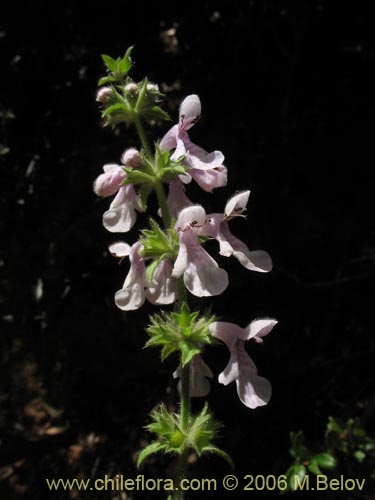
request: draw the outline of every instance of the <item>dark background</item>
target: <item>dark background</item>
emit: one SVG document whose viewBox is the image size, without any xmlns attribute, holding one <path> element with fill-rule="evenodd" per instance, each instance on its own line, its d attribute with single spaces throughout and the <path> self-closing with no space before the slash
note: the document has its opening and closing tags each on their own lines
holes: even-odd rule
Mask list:
<svg viewBox="0 0 375 500">
<path fill-rule="evenodd" d="M 374 433 L 374 228 L 373 221 L 375 96 L 373 22 L 365 2 L 263 1 L 205 1 L 186 3 L 116 1 L 103 3 L 26 1 L 9 5 L 10 11 L 1 21 L 0 42 L 2 68 L 0 108 L 1 145 L 1 256 L 0 477 L 1 499 L 88 498 L 120 499 L 119 493 L 48 493 L 44 477 L 102 477 L 106 474 L 135 476 L 135 454 L 150 438 L 144 430 L 150 410 L 164 399 L 172 408 L 178 398 L 172 375 L 177 359 L 160 364 L 158 350 L 144 350 L 146 316 L 158 308 L 147 305 L 139 311 L 123 314 L 114 306 L 113 297 L 127 273 L 126 263 L 120 269 L 105 249 L 116 237 L 105 231 L 100 222 L 109 200 L 98 201 L 90 188 L 104 163 L 117 162 L 124 148 L 138 143 L 133 131 L 102 129 L 95 99 L 97 80 L 105 71 L 99 54 L 122 55 L 129 45 L 135 45 L 133 78 L 147 77 L 160 85 L 167 97 L 165 105 L 176 121 L 179 101 L 189 93 L 198 93 L 203 103 L 203 118 L 191 131 L 191 139 L 209 150 L 220 149 L 225 154 L 229 175 L 228 186 L 209 195 L 190 185 L 188 195 L 211 211 L 221 211 L 227 198 L 237 189 L 252 189 L 247 221 L 234 221 L 231 229 L 254 249 L 263 248 L 273 256 L 274 270 L 269 276 L 245 271 L 235 259 L 218 258 L 218 262 L 230 272 L 230 285 L 222 297 L 192 302 L 201 309 L 210 303 L 223 320 L 244 324 L 263 315 L 276 317 L 280 323 L 262 346 L 251 345 L 251 353 L 261 374 L 272 381 L 273 396 L 269 405 L 251 412 L 239 402 L 234 384 L 223 388 L 214 379 L 208 400 L 217 418 L 225 423 L 221 444 L 234 458 L 238 474 L 283 474 L 289 465 L 289 431 L 303 429 L 310 445 L 319 449 L 328 415 L 360 418 L 368 432 Z M 231 471 L 217 458 L 206 458 L 192 466 L 193 477 L 221 477 Z M 216 375 L 222 370 L 229 356 L 225 348 L 217 347 L 204 356 Z M 150 461 L 143 471 L 147 477 L 168 476 L 168 460 L 162 457 Z M 135 228 L 123 238 L 132 243 L 138 237 Z M 251 492 L 228 494 L 228 498 L 247 498 Z M 150 131 L 159 138 L 169 126 Z M 257 499 L 277 495 L 257 492 Z M 353 498 L 349 494 L 339 493 L 333 498 Z M 140 491 L 135 499 L 149 497 Z"/>
</svg>

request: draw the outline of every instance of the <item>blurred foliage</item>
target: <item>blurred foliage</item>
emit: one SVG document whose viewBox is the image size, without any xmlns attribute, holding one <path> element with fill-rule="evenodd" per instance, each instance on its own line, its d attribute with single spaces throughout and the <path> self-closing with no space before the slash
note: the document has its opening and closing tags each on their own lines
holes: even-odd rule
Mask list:
<svg viewBox="0 0 375 500">
<path fill-rule="evenodd" d="M 326 474 L 332 477 L 344 474 L 345 477 L 364 478 L 368 480 L 375 480 L 375 439 L 367 434 L 358 418 L 351 418 L 344 422 L 330 416 L 326 427 L 324 444 L 320 445 L 321 451 L 315 453 L 305 445 L 305 439 L 302 431 L 290 433 L 291 448 L 290 453 L 295 462 L 289 467 L 286 473 L 289 489 L 294 490 L 298 489 L 302 483 L 304 476 L 309 473 L 316 475 Z M 365 491 L 362 498 L 366 498 Z M 299 480 L 295 481 L 297 475 Z"/>
</svg>

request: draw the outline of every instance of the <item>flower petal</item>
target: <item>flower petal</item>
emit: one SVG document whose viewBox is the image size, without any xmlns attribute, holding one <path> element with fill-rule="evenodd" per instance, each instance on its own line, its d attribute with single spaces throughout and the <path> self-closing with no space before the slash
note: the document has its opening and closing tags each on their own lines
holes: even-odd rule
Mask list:
<svg viewBox="0 0 375 500">
<path fill-rule="evenodd" d="M 189 393 L 190 397 L 205 397 L 209 393 L 210 387 L 210 383 L 206 378 L 212 378 L 213 374 L 211 370 L 208 366 L 204 361 L 201 355 L 198 354 L 192 358 L 189 368 L 190 374 L 190 380 Z M 181 377 L 181 366 L 179 366 L 173 374 L 173 378 L 177 378 Z M 179 392 L 181 392 L 181 382 L 179 382 L 178 387 Z"/>
<path fill-rule="evenodd" d="M 184 281 L 185 285 L 192 294 L 200 297 L 218 295 L 222 293 L 228 286 L 228 276 L 225 270 L 221 269 L 216 262 L 201 246 L 198 241 L 197 235 L 190 229 L 180 234 L 180 245 L 182 241 L 186 245 L 187 253 L 187 266 L 184 275 Z"/>
<path fill-rule="evenodd" d="M 218 151 L 208 152 L 204 149 L 197 145 L 193 143 L 189 139 L 184 141 L 188 159 L 189 163 L 192 168 L 196 168 L 202 170 L 209 170 L 221 167 L 226 168 L 222 165 L 225 158 L 222 152 Z"/>
<path fill-rule="evenodd" d="M 178 299 L 178 285 L 176 279 L 172 278 L 171 274 L 172 272 L 172 262 L 168 259 L 161 261 L 154 271 L 152 282 L 146 291 L 146 297 L 152 304 L 170 304 L 174 302 Z"/>
<path fill-rule="evenodd" d="M 141 159 L 140 152 L 135 148 L 127 148 L 123 153 L 121 157 L 121 161 L 125 166 L 135 168 L 139 167 Z"/>
<path fill-rule="evenodd" d="M 145 269 L 145 265 L 141 253 L 142 246 L 140 242 L 136 242 L 130 249 L 129 257 L 131 265 L 129 272 L 126 278 L 122 289 L 116 292 L 115 297 L 115 302 L 118 307 L 123 310 L 135 310 L 142 306 L 145 300 L 145 294 L 144 289 L 146 284 Z"/>
<path fill-rule="evenodd" d="M 173 125 L 175 126 L 171 127 L 161 140 L 159 144 L 159 147 L 161 151 L 168 151 L 172 149 L 176 148 L 179 125 Z"/>
<path fill-rule="evenodd" d="M 224 215 L 222 214 L 215 213 L 213 214 L 208 214 L 206 218 L 206 223 L 201 232 L 204 235 L 210 236 L 211 237 L 217 239 L 221 224 L 223 220 Z"/>
<path fill-rule="evenodd" d="M 218 267 L 215 261 L 202 249 L 202 250 L 207 256 L 205 264 L 201 262 L 199 266 L 191 263 L 187 268 L 184 274 L 184 283 L 188 290 L 194 295 L 199 297 L 210 296 L 215 296 L 221 294 L 227 287 L 229 282 L 228 275 L 226 271 Z M 211 261 L 209 265 L 209 260 Z"/>
<path fill-rule="evenodd" d="M 123 204 L 113 209 L 106 211 L 103 215 L 103 225 L 108 231 L 113 232 L 128 232 L 132 228 L 136 221 L 136 214 L 134 210 L 131 206 Z"/>
<path fill-rule="evenodd" d="M 182 276 L 186 270 L 186 269 L 188 265 L 188 255 L 187 248 L 184 242 L 180 240 L 179 249 L 179 251 L 172 270 L 172 277 L 174 278 L 178 278 Z"/>
<path fill-rule="evenodd" d="M 201 205 L 191 205 L 181 210 L 179 214 L 174 228 L 178 231 L 182 231 L 188 230 L 192 228 L 200 228 L 204 226 L 206 222 L 206 213 L 204 209 Z"/>
<path fill-rule="evenodd" d="M 109 250 L 112 256 L 116 257 L 117 258 L 122 258 L 128 256 L 130 253 L 131 247 L 127 243 L 122 241 L 112 243 L 109 247 Z"/>
<path fill-rule="evenodd" d="M 237 350 L 239 370 L 239 376 L 236 381 L 238 396 L 244 405 L 252 409 L 266 405 L 270 400 L 272 392 L 272 388 L 270 382 L 265 378 L 258 376 L 257 368 L 251 358 L 249 357 L 244 348 L 244 344 L 241 340 Z"/>
<path fill-rule="evenodd" d="M 210 389 L 210 383 L 206 378 L 212 378 L 213 374 L 211 370 L 198 353 L 192 360 L 190 364 L 190 388 L 189 386 L 190 397 L 205 397 L 209 393 Z"/>
<path fill-rule="evenodd" d="M 187 153 L 184 140 L 179 136 L 177 139 L 176 144 L 176 148 L 170 159 L 173 161 L 177 161 L 178 160 L 182 157 L 186 157 Z"/>
<path fill-rule="evenodd" d="M 201 114 L 201 105 L 199 97 L 195 93 L 186 97 L 181 104 L 180 109 L 179 115 L 180 121 L 180 126 L 185 130 L 189 130 L 199 118 Z"/>
<path fill-rule="evenodd" d="M 220 254 L 227 257 L 233 255 L 247 269 L 260 272 L 269 272 L 272 268 L 272 261 L 268 253 L 262 250 L 250 251 L 246 244 L 237 238 L 230 232 L 228 222 L 222 222 L 217 236 L 220 246 Z"/>
<path fill-rule="evenodd" d="M 244 329 L 233 323 L 225 322 L 212 322 L 209 328 L 211 333 L 214 337 L 219 339 L 224 342 L 227 346 L 229 350 L 232 350 L 235 343 L 237 339 L 247 340 L 248 330 Z"/>
<path fill-rule="evenodd" d="M 277 320 L 271 318 L 269 319 L 261 319 L 252 321 L 245 330 L 247 334 L 246 339 L 248 340 L 253 338 L 256 342 L 260 343 L 264 342 L 262 338 L 270 333 L 274 327 L 278 322 Z"/>
<path fill-rule="evenodd" d="M 145 300 L 145 294 L 143 285 L 138 283 L 134 283 L 134 284 L 124 289 L 117 291 L 115 295 L 115 300 L 116 306 L 122 310 L 126 311 L 131 310 L 135 310 L 141 307 Z"/>
<path fill-rule="evenodd" d="M 236 194 L 229 199 L 225 207 L 224 216 L 227 220 L 243 213 L 246 209 L 248 201 L 250 195 L 250 191 L 248 190 Z"/>
<path fill-rule="evenodd" d="M 190 199 L 186 196 L 185 192 L 185 188 L 182 182 L 177 178 L 170 181 L 169 186 L 169 191 L 167 199 L 167 202 L 171 216 L 173 217 L 177 217 L 178 213 L 185 207 L 193 205 Z"/>
<path fill-rule="evenodd" d="M 234 249 L 233 256 L 247 269 L 259 272 L 270 272 L 273 266 L 271 257 L 268 253 L 262 250 L 250 251 L 246 252 L 238 251 Z"/>
<path fill-rule="evenodd" d="M 216 188 L 226 186 L 227 182 L 227 170 L 225 166 L 221 166 L 208 170 L 200 169 L 196 168 L 192 168 L 189 170 L 189 174 L 197 183 L 204 191 L 209 192 Z"/>
<path fill-rule="evenodd" d="M 103 224 L 106 229 L 111 232 L 127 232 L 132 228 L 136 220 L 136 214 L 135 209 L 141 211 L 142 209 L 140 205 L 139 199 L 132 185 L 128 185 L 121 187 L 115 198 L 111 204 L 109 210 L 104 213 L 103 218 Z"/>
<path fill-rule="evenodd" d="M 107 197 L 112 195 L 118 192 L 124 179 L 126 178 L 126 174 L 120 166 L 116 165 L 109 165 L 110 169 L 104 173 L 98 176 L 94 182 L 94 191 L 98 196 Z"/>
<path fill-rule="evenodd" d="M 239 378 L 239 371 L 238 358 L 236 350 L 232 350 L 230 356 L 230 358 L 224 370 L 219 375 L 218 380 L 220 384 L 227 385 Z"/>
<path fill-rule="evenodd" d="M 116 168 L 121 168 L 121 166 L 117 164 L 107 164 L 103 166 L 103 170 L 106 174 L 107 173 Z"/>
</svg>

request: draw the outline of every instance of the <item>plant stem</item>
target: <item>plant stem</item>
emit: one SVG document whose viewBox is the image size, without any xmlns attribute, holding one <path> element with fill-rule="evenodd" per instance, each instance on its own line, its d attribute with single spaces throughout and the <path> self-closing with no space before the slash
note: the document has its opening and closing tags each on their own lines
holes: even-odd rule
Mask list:
<svg viewBox="0 0 375 500">
<path fill-rule="evenodd" d="M 143 147 L 145 151 L 147 156 L 150 158 L 152 157 L 152 153 L 150 145 L 147 137 L 145 133 L 143 125 L 140 119 L 136 114 L 134 117 L 134 123 Z"/>
<path fill-rule="evenodd" d="M 189 427 L 190 413 L 190 363 L 183 367 L 181 361 L 181 375 L 180 380 L 181 384 L 180 397 L 180 411 L 182 432 L 187 431 Z M 188 455 L 189 451 L 186 447 L 178 459 L 176 473 L 176 478 L 179 483 L 185 476 L 186 474 Z M 187 297 L 186 290 L 182 276 L 178 280 L 179 301 L 178 306 L 180 310 L 184 304 L 187 306 Z M 184 500 L 184 491 L 180 489 L 172 496 L 173 500 Z"/>
<path fill-rule="evenodd" d="M 178 308 L 181 309 L 184 304 L 188 307 L 188 304 L 186 290 L 185 285 L 183 280 L 183 276 L 178 279 Z"/>
<path fill-rule="evenodd" d="M 155 182 L 155 189 L 160 207 L 165 228 L 170 228 L 171 219 L 167 202 L 163 186 L 161 182 Z M 134 118 L 134 123 L 143 147 L 148 157 L 151 158 L 152 156 L 151 148 L 142 123 L 139 117 L 136 115 Z"/>
<path fill-rule="evenodd" d="M 186 472 L 188 455 L 188 451 L 187 449 L 183 451 L 183 452 L 179 457 L 177 463 L 175 476 L 177 481 L 176 485 L 179 489 L 174 491 L 172 498 L 174 500 L 184 500 L 184 492 L 183 490 L 179 488 L 179 483 L 180 483 L 182 479 L 184 479 Z"/>
<path fill-rule="evenodd" d="M 181 388 L 180 405 L 181 423 L 182 431 L 187 431 L 189 426 L 190 414 L 190 368 L 188 363 L 185 367 L 181 365 Z M 171 218 L 163 186 L 161 182 L 157 181 L 154 185 L 162 215 L 164 225 L 167 230 L 171 224 Z M 142 123 L 138 116 L 135 116 L 134 121 L 135 126 L 143 147 L 148 157 L 152 158 L 151 148 Z M 179 458 L 177 463 L 176 476 L 178 483 L 185 477 L 187 467 L 188 451 L 186 447 Z M 184 304 L 187 305 L 187 296 L 185 287 L 183 277 L 178 278 L 178 309 L 181 309 Z M 180 489 L 173 493 L 172 498 L 175 500 L 184 500 L 184 491 Z"/>
<path fill-rule="evenodd" d="M 166 229 L 170 227 L 171 221 L 171 219 L 167 202 L 163 186 L 161 182 L 155 182 L 155 189 L 162 214 L 163 222 Z"/>
<path fill-rule="evenodd" d="M 190 397 L 189 393 L 190 379 L 190 368 L 189 364 L 181 367 L 181 401 L 180 405 L 181 419 L 182 430 L 185 431 L 187 430 L 189 425 L 190 411 Z"/>
</svg>

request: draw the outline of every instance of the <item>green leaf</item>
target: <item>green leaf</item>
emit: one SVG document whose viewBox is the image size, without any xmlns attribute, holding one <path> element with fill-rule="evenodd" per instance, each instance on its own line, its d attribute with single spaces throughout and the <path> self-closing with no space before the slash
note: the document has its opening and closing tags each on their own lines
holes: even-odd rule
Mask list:
<svg viewBox="0 0 375 500">
<path fill-rule="evenodd" d="M 290 453 L 293 457 L 302 461 L 308 458 L 309 456 L 309 452 L 305 445 L 304 444 L 304 435 L 302 431 L 301 430 L 297 432 L 290 432 L 290 436 L 291 444 Z"/>
<path fill-rule="evenodd" d="M 139 169 L 134 169 L 129 167 L 125 167 L 124 170 L 127 174 L 127 176 L 124 180 L 123 185 L 130 184 L 137 184 L 152 183 L 155 179 L 148 174 Z"/>
<path fill-rule="evenodd" d="M 153 106 L 152 108 L 146 111 L 144 115 L 146 119 L 154 119 L 166 121 L 171 121 L 171 119 L 167 112 L 166 112 L 159 106 Z"/>
<path fill-rule="evenodd" d="M 107 68 L 110 72 L 115 72 L 117 68 L 117 63 L 113 58 L 108 55 L 102 54 L 101 56 Z"/>
<path fill-rule="evenodd" d="M 152 412 L 151 415 L 152 422 L 145 427 L 150 431 L 160 436 L 169 438 L 173 433 L 178 426 L 176 418 L 174 414 L 169 413 L 165 405 L 162 403 L 159 409 Z"/>
<path fill-rule="evenodd" d="M 192 435 L 199 434 L 199 437 L 201 437 L 202 430 L 204 429 L 206 425 L 210 423 L 214 424 L 214 428 L 209 432 L 214 433 L 217 429 L 219 425 L 214 423 L 212 416 L 208 410 L 208 403 L 206 402 L 199 415 L 197 415 L 192 423 L 190 431 Z M 200 454 L 200 450 L 196 450 L 199 452 Z"/>
<path fill-rule="evenodd" d="M 312 459 L 308 465 L 307 467 L 309 471 L 316 475 L 317 475 L 321 474 L 321 470 L 320 470 L 318 465 L 314 458 Z"/>
<path fill-rule="evenodd" d="M 100 78 L 98 84 L 100 86 L 106 85 L 106 84 L 115 82 L 117 81 L 115 77 L 111 76 L 107 76 Z"/>
<path fill-rule="evenodd" d="M 145 459 L 152 454 L 165 450 L 166 446 L 165 444 L 160 442 L 155 441 L 151 443 L 148 446 L 142 450 L 138 457 L 137 462 L 137 467 L 139 468 Z"/>
<path fill-rule="evenodd" d="M 145 184 L 141 184 L 139 189 L 139 193 L 138 193 L 142 208 L 145 210 L 147 209 L 147 201 L 149 196 L 153 190 L 153 185 L 151 184 L 143 183 Z"/>
<path fill-rule="evenodd" d="M 166 344 L 162 349 L 161 353 L 161 357 L 162 363 L 170 355 L 177 350 L 177 347 L 175 345 L 171 344 Z"/>
<path fill-rule="evenodd" d="M 327 429 L 327 431 L 333 431 L 339 434 L 341 434 L 345 432 L 346 430 L 345 424 L 341 421 L 330 416 L 328 420 Z"/>
<path fill-rule="evenodd" d="M 127 50 L 124 56 L 119 62 L 118 64 L 118 68 L 123 77 L 127 74 L 132 66 L 131 53 L 133 49 L 133 45 L 127 49 Z"/>
<path fill-rule="evenodd" d="M 145 78 L 140 86 L 137 101 L 135 107 L 136 112 L 140 112 L 142 111 L 143 103 L 147 89 L 147 78 Z"/>
<path fill-rule="evenodd" d="M 162 255 L 157 259 L 152 262 L 146 269 L 146 277 L 148 282 L 151 283 L 153 278 L 153 275 L 157 267 L 160 263 L 166 256 L 165 254 L 163 255 Z"/>
<path fill-rule="evenodd" d="M 118 103 L 114 104 L 105 109 L 104 113 L 103 111 L 103 116 L 107 116 L 113 114 L 113 113 L 124 112 L 129 112 L 129 110 L 125 104 L 123 103 Z"/>
<path fill-rule="evenodd" d="M 180 175 L 185 175 L 187 172 L 189 168 L 178 164 L 176 165 L 163 168 L 161 172 L 160 179 L 163 182 L 169 182 L 175 178 Z"/>
<path fill-rule="evenodd" d="M 287 470 L 286 474 L 289 487 L 292 491 L 294 491 L 298 488 L 306 474 L 306 469 L 304 465 L 300 464 L 294 464 Z M 297 479 L 298 476 L 298 481 Z"/>
<path fill-rule="evenodd" d="M 328 453 L 320 453 L 315 456 L 314 459 L 319 466 L 325 469 L 333 469 L 337 466 L 337 462 L 336 458 Z"/>
<path fill-rule="evenodd" d="M 194 346 L 194 344 L 190 344 L 190 343 L 185 341 L 180 343 L 181 356 L 181 360 L 182 366 L 186 366 L 191 361 L 193 357 L 201 352 L 201 348 L 198 346 Z"/>
<path fill-rule="evenodd" d="M 353 454 L 355 458 L 356 458 L 358 462 L 362 463 L 366 457 L 366 454 L 361 450 L 356 450 Z"/>
</svg>

